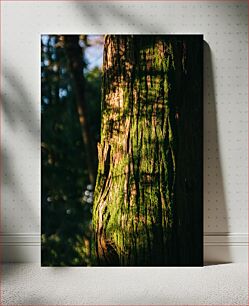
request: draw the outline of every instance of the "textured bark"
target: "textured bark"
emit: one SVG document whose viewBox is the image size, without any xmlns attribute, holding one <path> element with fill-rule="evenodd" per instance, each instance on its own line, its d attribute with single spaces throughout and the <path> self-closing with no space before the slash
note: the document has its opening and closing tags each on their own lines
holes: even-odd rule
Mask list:
<svg viewBox="0 0 249 306">
<path fill-rule="evenodd" d="M 98 146 L 98 157 L 99 161 L 93 212 L 93 226 L 95 233 L 97 259 L 100 265 L 198 265 L 202 263 L 202 113 L 202 36 L 156 36 L 116 35 L 106 36 L 104 52 L 103 96 L 102 111 L 101 142 Z"/>
</svg>

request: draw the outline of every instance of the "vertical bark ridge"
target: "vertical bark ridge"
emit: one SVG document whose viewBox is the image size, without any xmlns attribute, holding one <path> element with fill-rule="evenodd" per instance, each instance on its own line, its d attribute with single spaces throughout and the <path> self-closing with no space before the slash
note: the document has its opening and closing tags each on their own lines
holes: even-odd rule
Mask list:
<svg viewBox="0 0 249 306">
<path fill-rule="evenodd" d="M 182 213 L 187 213 L 177 207 L 175 192 L 178 178 L 177 173 L 179 159 L 177 151 L 178 123 L 179 116 L 178 110 L 182 102 L 178 86 L 174 87 L 177 82 L 181 82 L 182 74 L 187 75 L 186 54 L 186 46 L 184 40 L 177 41 L 167 36 L 159 36 L 107 35 L 105 42 L 103 76 L 103 88 L 101 142 L 98 146 L 99 163 L 93 211 L 93 227 L 95 231 L 96 249 L 99 264 L 106 265 L 160 265 L 172 263 L 178 246 L 175 241 L 178 237 L 179 231 L 177 227 L 182 221 L 183 217 Z"/>
</svg>

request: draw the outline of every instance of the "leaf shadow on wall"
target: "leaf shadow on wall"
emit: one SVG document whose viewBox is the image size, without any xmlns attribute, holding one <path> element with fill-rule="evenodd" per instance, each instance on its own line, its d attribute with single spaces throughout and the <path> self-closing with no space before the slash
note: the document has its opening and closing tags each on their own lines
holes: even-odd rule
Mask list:
<svg viewBox="0 0 249 306">
<path fill-rule="evenodd" d="M 7 96 L 6 94 L 2 93 L 1 97 L 3 114 L 6 116 L 6 121 L 11 125 L 11 129 L 15 132 L 25 130 L 27 132 L 27 136 L 31 138 L 32 142 L 34 140 L 40 144 L 40 138 L 39 121 L 38 123 L 39 117 L 36 115 L 40 112 L 34 108 L 34 103 L 28 95 L 28 93 L 21 82 L 22 78 L 16 72 L 9 69 L 4 70 L 3 77 L 6 81 L 6 86 L 11 94 Z"/>
<path fill-rule="evenodd" d="M 77 11 L 81 10 L 84 15 L 84 17 L 88 19 L 90 26 L 94 25 L 95 29 L 99 28 L 101 34 L 103 30 L 103 26 L 108 26 L 105 21 L 104 24 L 100 24 L 102 15 L 105 16 L 111 16 L 110 22 L 117 21 L 117 28 L 125 26 L 125 29 L 130 28 L 131 32 L 144 34 L 145 33 L 149 34 L 150 33 L 162 33 L 161 29 L 154 24 L 155 23 L 148 24 L 147 20 L 142 19 L 143 16 L 138 14 L 135 16 L 129 8 L 124 6 L 121 11 L 118 6 L 112 5 L 104 6 L 101 8 L 101 15 L 100 15 L 99 14 L 100 10 L 92 5 L 86 5 L 82 6 L 81 3 L 75 2 Z M 111 25 L 111 34 L 115 34 L 118 30 L 115 29 L 115 25 L 109 24 Z M 123 33 L 128 31 L 126 29 Z M 109 33 L 110 31 L 105 31 Z"/>
<path fill-rule="evenodd" d="M 9 208 L 5 214 L 2 223 L 1 230 L 3 236 L 10 233 L 15 235 L 19 232 L 27 232 L 28 227 L 33 234 L 34 230 L 39 228 L 39 220 L 33 204 L 32 197 L 34 186 L 27 185 L 31 178 L 26 176 L 34 176 L 39 173 L 39 164 L 35 170 L 32 166 L 36 162 L 33 158 L 34 150 L 40 146 L 39 121 L 32 99 L 29 97 L 27 89 L 22 85 L 21 78 L 14 70 L 6 69 L 1 78 L 5 80 L 2 94 L 1 92 L 2 126 L 2 133 L 10 133 L 2 136 L 5 140 L 10 139 L 15 134 L 15 139 L 8 141 L 2 145 L 1 151 L 2 159 L 2 174 L 3 178 L 2 207 L 2 212 L 8 204 Z M 14 249 L 15 257 L 25 258 L 25 256 L 20 247 Z M 3 242 L 3 252 L 5 253 L 4 244 Z M 7 203 L 11 198 L 12 203 Z M 20 140 L 17 142 L 17 136 Z M 11 214 L 11 205 L 13 214 Z"/>
<path fill-rule="evenodd" d="M 228 220 L 226 202 L 226 197 L 224 189 L 224 183 L 221 160 L 218 124 L 217 120 L 216 95 L 215 91 L 213 67 L 212 56 L 212 52 L 210 47 L 206 41 L 204 41 L 204 237 L 209 235 L 210 243 L 206 237 L 206 242 L 204 242 L 204 249 L 206 264 L 231 262 L 231 254 L 229 246 L 226 240 L 223 246 L 218 246 L 212 242 L 216 236 L 223 236 L 223 240 L 227 239 L 228 227 Z M 216 251 L 217 247 L 219 248 L 219 252 Z"/>
</svg>

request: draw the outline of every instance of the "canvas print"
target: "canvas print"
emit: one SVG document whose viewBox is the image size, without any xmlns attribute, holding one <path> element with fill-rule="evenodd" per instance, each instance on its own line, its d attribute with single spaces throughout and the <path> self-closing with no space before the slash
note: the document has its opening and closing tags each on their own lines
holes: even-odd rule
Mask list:
<svg viewBox="0 0 249 306">
<path fill-rule="evenodd" d="M 46 266 L 197 266 L 203 265 L 203 35 L 89 35 L 41 35 L 41 108 L 42 130 L 41 142 L 42 162 L 41 217 L 42 230 L 41 265 Z"/>
</svg>

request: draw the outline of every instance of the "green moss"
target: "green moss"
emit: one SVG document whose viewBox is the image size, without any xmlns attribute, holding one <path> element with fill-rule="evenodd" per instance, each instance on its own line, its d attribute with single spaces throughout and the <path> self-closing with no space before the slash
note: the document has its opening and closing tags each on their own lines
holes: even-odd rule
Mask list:
<svg viewBox="0 0 249 306">
<path fill-rule="evenodd" d="M 111 94 L 103 96 L 102 125 L 101 144 L 99 158 L 100 158 L 93 211 L 93 225 L 96 240 L 100 242 L 99 235 L 115 250 L 120 264 L 132 265 L 149 263 L 152 259 L 154 245 L 160 241 L 162 248 L 166 248 L 170 231 L 172 227 L 172 208 L 174 201 L 172 194 L 173 186 L 169 179 L 169 173 L 173 179 L 174 184 L 176 168 L 174 146 L 174 136 L 171 119 L 175 116 L 170 116 L 171 108 L 169 101 L 170 84 L 167 76 L 170 71 L 175 68 L 172 44 L 165 41 L 160 41 L 160 50 L 156 47 L 159 42 L 155 42 L 155 46 L 142 48 L 144 43 L 140 41 L 140 49 L 134 50 L 136 59 L 139 64 L 139 68 L 124 73 L 133 76 L 112 88 L 112 81 L 116 75 L 125 79 L 123 72 L 114 69 L 111 74 L 104 69 L 106 92 L 112 92 L 117 86 L 121 87 L 123 105 L 114 110 Z M 110 158 L 109 160 L 104 156 L 106 151 L 105 144 L 111 144 Z M 97 251 L 100 261 L 107 260 L 102 256 L 103 246 L 99 245 Z M 132 61 L 131 57 L 132 52 L 125 51 L 124 60 Z M 115 67 L 121 65 L 117 53 L 113 52 L 115 59 Z M 129 117 L 129 134 L 125 125 Z M 99 222 L 104 229 L 99 231 Z M 108 173 L 104 172 L 108 167 Z M 101 210 L 104 204 L 105 209 Z"/>
</svg>

